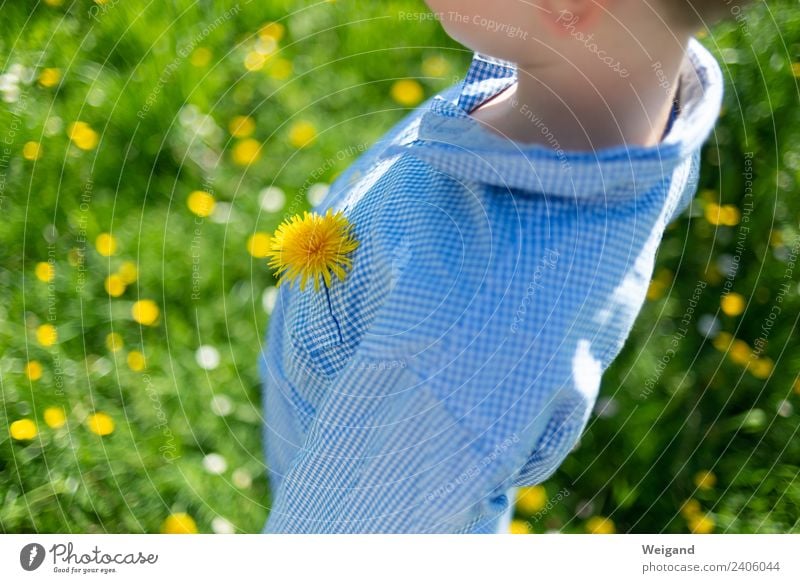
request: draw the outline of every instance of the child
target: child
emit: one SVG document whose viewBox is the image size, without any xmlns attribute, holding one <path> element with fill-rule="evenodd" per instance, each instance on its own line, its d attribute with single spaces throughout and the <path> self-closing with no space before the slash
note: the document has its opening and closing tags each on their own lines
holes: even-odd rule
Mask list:
<svg viewBox="0 0 800 583">
<path fill-rule="evenodd" d="M 431 0 L 427 2 L 450 35 L 477 53 L 464 81 L 427 102 L 392 130 L 334 183 L 316 213 L 285 222 L 272 240 L 272 263 L 284 282 L 273 313 L 263 360 L 266 453 L 274 499 L 265 532 L 401 532 L 486 533 L 502 531 L 512 510 L 514 487 L 541 483 L 553 473 L 578 440 L 595 401 L 603 372 L 621 349 L 644 300 L 664 227 L 689 204 L 697 185 L 700 147 L 711 133 L 721 105 L 722 77 L 716 61 L 691 35 L 703 23 L 724 16 L 734 0 L 685 1 L 595 0 L 496 0 Z"/>
</svg>

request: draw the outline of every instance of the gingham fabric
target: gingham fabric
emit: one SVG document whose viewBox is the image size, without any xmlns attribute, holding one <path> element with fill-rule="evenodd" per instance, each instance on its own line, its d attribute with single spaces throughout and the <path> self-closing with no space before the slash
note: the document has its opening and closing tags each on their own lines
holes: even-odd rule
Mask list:
<svg viewBox="0 0 800 583">
<path fill-rule="evenodd" d="M 273 498 L 265 533 L 401 532 L 494 533 L 511 510 L 510 493 L 515 486 L 537 484 L 550 476 L 577 442 L 595 402 L 603 372 L 620 351 L 645 298 L 658 245 L 666 224 L 690 202 L 696 188 L 700 146 L 708 138 L 720 109 L 723 81 L 714 57 L 693 40 L 681 78 L 680 107 L 661 143 L 654 147 L 616 147 L 584 153 L 509 141 L 488 131 L 467 113 L 516 81 L 514 65 L 477 54 L 465 79 L 411 113 L 337 180 L 317 210 L 340 209 L 350 218 L 359 243 L 348 278 L 318 292 L 282 286 L 273 312 L 260 366 L 263 375 L 266 455 Z"/>
</svg>

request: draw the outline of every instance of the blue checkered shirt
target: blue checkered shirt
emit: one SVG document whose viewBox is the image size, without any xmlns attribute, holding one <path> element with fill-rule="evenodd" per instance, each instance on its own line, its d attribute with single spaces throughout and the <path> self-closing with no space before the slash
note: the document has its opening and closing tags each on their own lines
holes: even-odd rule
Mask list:
<svg viewBox="0 0 800 583">
<path fill-rule="evenodd" d="M 511 63 L 476 54 L 465 79 L 417 108 L 339 177 L 316 210 L 341 209 L 350 220 L 360 245 L 353 255 L 353 271 L 326 290 L 280 286 L 259 368 L 263 376 L 266 456 L 273 498 L 265 533 L 420 532 L 467 533 L 495 532 L 514 504 L 509 495 L 516 486 L 538 484 L 549 477 L 576 444 L 593 408 L 603 373 L 621 349 L 643 304 L 664 228 L 691 201 L 697 186 L 700 147 L 712 130 L 721 105 L 722 77 L 715 59 L 698 43 L 692 40 L 681 76 L 679 105 L 659 146 L 614 147 L 588 153 L 509 141 L 487 130 L 467 113 L 516 82 L 516 69 Z"/>
</svg>

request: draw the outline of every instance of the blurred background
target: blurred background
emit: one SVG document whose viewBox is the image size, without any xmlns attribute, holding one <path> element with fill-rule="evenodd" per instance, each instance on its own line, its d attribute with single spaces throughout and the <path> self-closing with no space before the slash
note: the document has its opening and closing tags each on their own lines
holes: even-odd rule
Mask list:
<svg viewBox="0 0 800 583">
<path fill-rule="evenodd" d="M 257 361 L 276 291 L 264 259 L 267 236 L 285 218 L 321 200 L 330 182 L 411 108 L 462 78 L 472 55 L 447 38 L 419 0 L 301 2 L 276 0 L 135 2 L 116 0 L 46 0 L 0 3 L 0 532 L 259 532 L 271 503 L 261 449 L 260 393 Z M 800 220 L 800 12 L 796 0 L 774 0 L 700 35 L 727 76 L 725 105 L 717 130 L 704 151 L 700 193 L 692 206 L 667 232 L 644 312 L 624 351 L 605 378 L 595 413 L 577 449 L 549 482 L 522 490 L 512 532 L 658 532 L 735 533 L 800 532 L 800 345 L 798 341 Z"/>
</svg>

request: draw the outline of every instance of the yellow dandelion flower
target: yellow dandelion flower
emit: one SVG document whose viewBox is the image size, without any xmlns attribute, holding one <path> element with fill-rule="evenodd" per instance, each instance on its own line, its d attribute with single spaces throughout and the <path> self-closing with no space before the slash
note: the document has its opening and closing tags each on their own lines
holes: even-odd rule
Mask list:
<svg viewBox="0 0 800 583">
<path fill-rule="evenodd" d="M 717 482 L 717 478 L 715 474 L 710 471 L 705 470 L 699 471 L 694 475 L 694 482 L 697 488 L 701 490 L 710 490 L 714 488 Z"/>
<path fill-rule="evenodd" d="M 744 297 L 740 294 L 732 292 L 722 296 L 720 303 L 722 311 L 727 315 L 733 317 L 741 315 L 744 311 L 746 307 L 746 302 Z"/>
<path fill-rule="evenodd" d="M 52 264 L 48 262 L 40 262 L 36 264 L 35 271 L 35 275 L 38 280 L 42 282 L 47 283 L 51 282 L 54 278 L 55 274 L 55 270 Z"/>
<path fill-rule="evenodd" d="M 390 92 L 392 99 L 399 104 L 408 107 L 412 107 L 417 105 L 424 99 L 424 92 L 420 83 L 412 79 L 403 79 L 395 82 L 392 86 Z"/>
<path fill-rule="evenodd" d="M 736 339 L 732 343 L 729 350 L 729 357 L 736 363 L 743 366 L 748 363 L 752 355 L 752 351 L 749 345 L 744 341 L 740 339 Z"/>
<path fill-rule="evenodd" d="M 38 433 L 37 425 L 30 419 L 24 418 L 14 421 L 9 428 L 11 437 L 16 440 L 21 441 L 28 441 L 34 439 Z"/>
<path fill-rule="evenodd" d="M 727 332 L 721 332 L 713 339 L 713 346 L 718 350 L 722 352 L 726 352 L 731 345 L 733 338 L 731 334 Z"/>
<path fill-rule="evenodd" d="M 160 311 L 158 305 L 153 300 L 145 299 L 134 303 L 131 309 L 132 318 L 138 323 L 147 326 L 155 325 L 158 319 Z"/>
<path fill-rule="evenodd" d="M 291 283 L 299 279 L 300 290 L 304 290 L 309 279 L 314 282 L 314 290 L 319 290 L 320 279 L 330 288 L 333 273 L 340 281 L 344 279 L 346 272 L 352 265 L 352 259 L 347 256 L 358 247 L 358 243 L 351 234 L 351 225 L 341 211 L 334 212 L 329 208 L 324 216 L 306 211 L 302 217 L 296 215 L 284 221 L 278 228 L 270 241 L 270 248 L 268 254 L 270 267 L 275 270 L 275 276 L 279 278 L 278 286 L 287 280 Z"/>
<path fill-rule="evenodd" d="M 49 88 L 57 85 L 61 78 L 61 73 L 59 69 L 55 68 L 44 68 L 41 73 L 38 80 L 39 84 L 43 87 Z"/>
<path fill-rule="evenodd" d="M 207 217 L 212 214 L 214 208 L 216 203 L 214 197 L 210 193 L 199 190 L 191 192 L 187 200 L 187 205 L 190 211 L 199 217 Z"/>
<path fill-rule="evenodd" d="M 43 416 L 45 422 L 51 429 L 57 429 L 65 425 L 66 421 L 66 416 L 62 408 L 58 407 L 49 407 L 45 409 Z"/>
<path fill-rule="evenodd" d="M 102 233 L 95 239 L 95 246 L 97 251 L 100 255 L 108 257 L 113 255 L 116 253 L 118 245 L 116 238 L 112 235 L 108 233 Z"/>
<path fill-rule="evenodd" d="M 197 534 L 197 526 L 193 518 L 187 513 L 180 512 L 178 513 L 174 513 L 167 517 L 162 524 L 161 529 L 161 534 Z"/>
<path fill-rule="evenodd" d="M 302 120 L 293 123 L 289 130 L 289 141 L 292 146 L 296 148 L 302 148 L 308 146 L 316 139 L 317 133 L 316 127 L 311 122 Z"/>
<path fill-rule="evenodd" d="M 543 509 L 547 502 L 547 493 L 545 487 L 541 485 L 534 486 L 519 488 L 517 495 L 516 506 L 523 514 L 533 514 Z"/>
<path fill-rule="evenodd" d="M 107 347 L 111 352 L 116 352 L 122 349 L 124 345 L 123 337 L 118 333 L 114 332 L 107 334 L 105 342 Z"/>
<path fill-rule="evenodd" d="M 71 123 L 68 127 L 68 137 L 77 147 L 83 150 L 91 150 L 95 148 L 99 142 L 99 135 L 86 122 L 79 121 Z"/>
<path fill-rule="evenodd" d="M 269 255 L 270 247 L 270 239 L 269 235 L 259 232 L 249 237 L 247 243 L 247 249 L 249 254 L 256 258 L 265 258 Z"/>
<path fill-rule="evenodd" d="M 682 504 L 680 511 L 681 515 L 688 520 L 693 517 L 700 515 L 701 511 L 701 507 L 699 502 L 694 499 L 689 499 Z"/>
<path fill-rule="evenodd" d="M 35 141 L 29 141 L 24 144 L 22 151 L 23 156 L 26 160 L 30 161 L 34 161 L 40 158 L 42 154 L 42 149 L 40 143 Z"/>
<path fill-rule="evenodd" d="M 117 273 L 122 280 L 126 285 L 130 285 L 136 281 L 138 277 L 138 268 L 135 262 L 129 261 L 124 261 L 120 266 Z"/>
<path fill-rule="evenodd" d="M 62 5 L 63 4 L 63 0 L 44 0 L 45 4 L 52 7 L 58 7 Z"/>
<path fill-rule="evenodd" d="M 714 531 L 715 525 L 715 520 L 709 514 L 701 514 L 689 518 L 687 522 L 691 532 L 695 534 L 708 534 Z"/>
<path fill-rule="evenodd" d="M 24 372 L 28 379 L 32 381 L 37 381 L 41 379 L 43 372 L 43 368 L 40 362 L 35 360 L 31 360 L 25 365 Z"/>
<path fill-rule="evenodd" d="M 234 163 L 240 166 L 246 166 L 255 162 L 260 158 L 261 150 L 261 145 L 257 140 L 250 138 L 239 141 L 232 149 L 232 156 Z"/>
<path fill-rule="evenodd" d="M 101 436 L 105 436 L 111 434 L 114 430 L 115 424 L 112 418 L 107 413 L 99 412 L 88 416 L 86 423 L 88 428 L 91 432 Z"/>
<path fill-rule="evenodd" d="M 732 227 L 738 225 L 741 219 L 741 211 L 734 205 L 724 205 L 720 208 L 720 212 L 719 216 L 721 224 Z"/>
<path fill-rule="evenodd" d="M 36 333 L 37 342 L 44 347 L 48 347 L 54 345 L 58 339 L 57 329 L 52 324 L 42 324 L 37 328 Z"/>
<path fill-rule="evenodd" d="M 284 80 L 289 78 L 293 70 L 293 63 L 289 60 L 281 57 L 277 57 L 270 60 L 269 66 L 267 71 L 270 77 L 277 80 Z"/>
<path fill-rule="evenodd" d="M 283 24 L 276 22 L 269 22 L 262 26 L 258 33 L 261 38 L 271 39 L 276 42 L 279 42 L 284 36 L 285 32 L 285 28 Z"/>
<path fill-rule="evenodd" d="M 228 128 L 231 135 L 238 138 L 245 138 L 250 136 L 255 129 L 255 122 L 251 117 L 244 115 L 236 116 L 230 121 Z"/>
<path fill-rule="evenodd" d="M 212 56 L 212 52 L 208 48 L 204 47 L 199 47 L 193 51 L 190 57 L 190 62 L 193 66 L 198 67 L 205 67 L 211 60 Z"/>
<path fill-rule="evenodd" d="M 531 534 L 527 522 L 519 519 L 515 519 L 510 522 L 509 528 L 509 534 Z"/>
<path fill-rule="evenodd" d="M 119 297 L 126 291 L 126 285 L 122 277 L 117 274 L 112 274 L 105 279 L 104 286 L 108 294 L 113 297 Z"/>
<path fill-rule="evenodd" d="M 146 361 L 144 356 L 141 352 L 137 351 L 131 351 L 127 356 L 127 362 L 128 366 L 131 370 L 135 372 L 139 372 L 143 370 L 146 366 Z"/>
<path fill-rule="evenodd" d="M 774 368 L 774 362 L 768 356 L 763 358 L 760 358 L 752 362 L 749 368 L 750 373 L 757 378 L 762 379 L 768 378 L 771 374 Z"/>
<path fill-rule="evenodd" d="M 610 518 L 599 516 L 594 516 L 587 521 L 585 527 L 587 532 L 591 534 L 614 534 L 616 531 L 614 523 Z"/>
<path fill-rule="evenodd" d="M 257 71 L 263 68 L 267 60 L 267 56 L 257 51 L 249 51 L 245 57 L 244 61 L 244 65 L 247 70 L 252 72 Z"/>
</svg>

